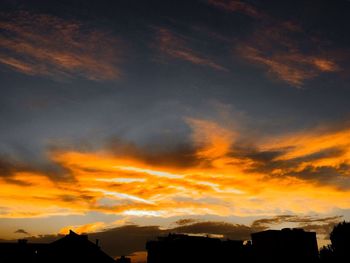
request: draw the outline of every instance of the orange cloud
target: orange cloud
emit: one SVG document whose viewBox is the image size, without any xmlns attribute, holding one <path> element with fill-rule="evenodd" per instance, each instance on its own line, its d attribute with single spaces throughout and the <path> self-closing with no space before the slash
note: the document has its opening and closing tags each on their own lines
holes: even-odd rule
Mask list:
<svg viewBox="0 0 350 263">
<path fill-rule="evenodd" d="M 296 24 L 289 21 L 285 22 L 276 21 L 272 18 L 269 18 L 268 21 L 274 21 L 273 26 L 269 25 L 265 25 L 261 26 L 253 33 L 251 37 L 237 47 L 236 51 L 247 60 L 267 68 L 270 74 L 288 83 L 293 86 L 300 87 L 306 80 L 314 78 L 323 73 L 340 71 L 340 67 L 333 57 L 327 56 L 327 52 L 314 51 L 310 53 L 306 53 L 302 51 L 302 45 L 313 41 L 311 38 L 305 37 L 302 29 Z"/>
<path fill-rule="evenodd" d="M 190 48 L 187 44 L 186 38 L 175 34 L 168 30 L 164 28 L 157 29 L 157 46 L 162 53 L 174 58 L 186 61 L 197 65 L 206 66 L 218 70 L 223 71 L 227 71 L 227 69 L 221 65 L 206 57 L 196 52 Z"/>
<path fill-rule="evenodd" d="M 11 14 L 0 14 L 0 29 L 4 31 L 0 39 L 0 63 L 12 69 L 25 74 L 32 75 L 39 75 L 62 78 L 73 77 L 78 76 L 94 80 L 110 80 L 119 78 L 121 74 L 119 67 L 120 59 L 120 41 L 102 30 L 92 29 L 78 22 L 65 20 L 54 16 L 43 14 L 34 14 L 27 12 L 19 12 Z M 104 48 L 100 48 L 102 44 Z"/>
<path fill-rule="evenodd" d="M 306 80 L 314 78 L 323 73 L 340 71 L 340 67 L 334 56 L 327 52 L 314 49 L 312 52 L 303 52 L 303 45 L 307 45 L 320 46 L 314 41 L 318 41 L 315 37 L 305 35 L 300 25 L 292 21 L 281 21 L 252 5 L 242 1 L 230 0 L 208 0 L 208 3 L 214 6 L 230 12 L 236 12 L 241 13 L 258 20 L 259 24 L 251 35 L 245 40 L 239 42 L 235 48 L 235 53 L 242 57 L 248 61 L 266 68 L 270 76 L 277 78 L 286 82 L 292 86 L 299 87 L 303 85 Z"/>
<path fill-rule="evenodd" d="M 221 127 L 216 123 L 209 121 L 189 118 L 187 121 L 193 129 L 192 139 L 198 150 L 196 155 L 200 158 L 209 159 L 215 158 L 219 158 L 225 156 L 229 152 L 232 145 L 234 141 L 235 133 L 231 130 L 226 129 Z"/>
<path fill-rule="evenodd" d="M 99 231 L 106 227 L 106 224 L 103 222 L 96 222 L 92 223 L 83 225 L 75 226 L 67 226 L 63 228 L 59 231 L 59 234 L 67 235 L 71 229 L 72 230 L 79 234 L 87 233 L 91 233 Z"/>
<path fill-rule="evenodd" d="M 346 128 L 336 131 L 310 131 L 306 133 L 296 133 L 273 138 L 259 138 L 254 146 L 240 146 L 240 136 L 231 126 L 227 126 L 208 120 L 188 118 L 187 121 L 192 129 L 192 139 L 197 160 L 186 166 L 162 162 L 162 155 L 158 154 L 159 164 L 149 161 L 141 155 L 131 155 L 108 151 L 92 152 L 56 151 L 51 154 L 52 161 L 60 165 L 74 177 L 69 180 L 55 180 L 36 170 L 29 172 L 13 169 L 12 175 L 0 176 L 0 205 L 3 217 L 29 217 L 55 215 L 80 214 L 93 211 L 136 217 L 152 216 L 161 217 L 214 214 L 224 216 L 234 215 L 245 216 L 251 215 L 258 216 L 274 215 L 291 211 L 296 214 L 319 213 L 327 213 L 337 208 L 349 210 L 350 184 L 349 175 L 350 159 L 350 131 Z"/>
<path fill-rule="evenodd" d="M 305 80 L 313 78 L 324 72 L 334 72 L 339 70 L 338 65 L 333 61 L 329 59 L 310 55 L 303 54 L 298 51 L 294 52 L 271 52 L 270 47 L 264 47 L 260 48 L 253 46 L 246 45 L 238 47 L 237 52 L 243 57 L 250 61 L 266 67 L 272 75 L 276 76 L 280 79 L 285 81 L 293 86 L 301 86 Z"/>
</svg>

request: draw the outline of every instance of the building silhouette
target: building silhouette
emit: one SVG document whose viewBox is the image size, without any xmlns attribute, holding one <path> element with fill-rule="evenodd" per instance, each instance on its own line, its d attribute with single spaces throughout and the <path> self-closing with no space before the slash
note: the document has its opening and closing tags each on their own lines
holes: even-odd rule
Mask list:
<svg viewBox="0 0 350 263">
<path fill-rule="evenodd" d="M 39 256 L 48 246 L 48 244 L 36 243 L 29 243 L 24 239 L 20 239 L 17 243 L 11 242 L 0 242 L 0 263 L 9 263 L 26 262 L 30 263 L 39 262 Z"/>
<path fill-rule="evenodd" d="M 164 237 L 158 237 L 158 240 L 150 241 L 146 242 L 146 248 L 148 253 L 147 260 L 148 263 L 191 263 L 195 262 L 208 263 L 218 262 L 219 263 L 227 263 L 242 262 L 255 263 L 262 262 L 277 263 L 305 262 L 312 263 L 318 261 L 318 250 L 316 236 L 316 232 L 306 232 L 301 229 L 285 229 L 281 230 L 269 230 L 251 234 L 252 240 L 245 243 L 241 240 L 221 240 L 217 238 L 204 237 L 200 236 L 192 236 L 180 234 L 170 234 Z"/>
<path fill-rule="evenodd" d="M 208 263 L 218 262 L 222 263 L 239 261 L 243 259 L 243 241 L 229 240 L 223 241 L 217 238 L 213 238 L 200 236 L 192 236 L 180 234 L 169 234 L 168 236 L 162 237 L 158 237 L 158 240 L 152 241 L 148 241 L 146 244 L 146 248 L 148 253 L 147 260 L 148 263 L 179 263 L 177 262 L 186 263 L 191 263 L 195 262 Z"/>
<path fill-rule="evenodd" d="M 268 230 L 251 234 L 251 241 L 245 242 L 241 240 L 223 240 L 206 236 L 193 236 L 182 234 L 171 234 L 146 242 L 147 256 L 147 263 L 191 263 L 195 262 L 206 263 L 233 263 L 237 262 L 254 263 L 266 262 L 273 263 L 282 262 L 286 263 L 303 262 L 313 263 L 319 261 L 316 234 L 315 232 L 307 232 L 301 229 L 284 229 L 280 230 Z M 72 231 L 67 235 L 51 243 L 29 243 L 25 240 L 20 240 L 16 243 L 0 243 L 0 263 L 74 263 L 78 262 L 91 263 L 131 263 L 130 258 L 123 256 L 115 260 L 103 252 L 99 246 L 97 239 L 95 243 L 88 240 L 88 235 L 79 235 Z"/>
<path fill-rule="evenodd" d="M 318 249 L 316 236 L 316 232 L 307 232 L 302 229 L 291 229 L 287 228 L 280 230 L 268 230 L 251 234 L 252 240 L 252 250 L 255 261 L 256 262 L 314 262 L 318 261 Z"/>
<path fill-rule="evenodd" d="M 93 263 L 115 263 L 115 260 L 102 251 L 98 245 L 98 240 L 94 243 L 88 240 L 88 235 L 79 235 L 70 230 L 69 234 L 62 238 L 51 243 L 45 244 L 28 243 L 26 240 L 20 240 L 16 243 L 0 243 L 0 263 L 46 263 L 48 262 L 53 263 L 74 263 L 78 262 Z"/>
</svg>

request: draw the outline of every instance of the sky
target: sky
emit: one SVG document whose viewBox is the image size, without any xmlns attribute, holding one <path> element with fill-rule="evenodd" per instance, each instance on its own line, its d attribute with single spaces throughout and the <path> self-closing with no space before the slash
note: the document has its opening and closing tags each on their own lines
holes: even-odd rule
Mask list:
<svg viewBox="0 0 350 263">
<path fill-rule="evenodd" d="M 349 120 L 350 42 L 350 2 L 343 0 L 292 1 L 224 0 L 104 0 L 100 1 L 66 0 L 2 0 L 0 7 L 0 239 L 14 239 L 28 237 L 37 241 L 48 240 L 66 233 L 69 229 L 99 237 L 111 255 L 132 254 L 141 258 L 145 240 L 171 231 L 194 234 L 206 234 L 226 238 L 248 239 L 251 232 L 272 228 L 299 227 L 318 233 L 319 245 L 328 243 L 328 233 L 337 222 L 350 219 L 350 124 Z"/>
</svg>

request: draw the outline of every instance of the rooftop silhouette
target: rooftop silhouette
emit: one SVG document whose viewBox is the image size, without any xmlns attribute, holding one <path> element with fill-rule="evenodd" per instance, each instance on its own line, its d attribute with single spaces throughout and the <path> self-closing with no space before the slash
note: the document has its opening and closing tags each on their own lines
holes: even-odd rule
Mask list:
<svg viewBox="0 0 350 263">
<path fill-rule="evenodd" d="M 83 262 L 92 263 L 96 262 L 103 263 L 115 263 L 115 260 L 102 251 L 98 245 L 98 240 L 94 243 L 88 240 L 88 235 L 79 235 L 71 230 L 70 230 L 69 234 L 59 240 L 46 244 L 28 243 L 27 240 L 20 240 L 16 243 L 0 243 L 0 263 L 18 263 L 22 262 L 35 263 L 42 263 L 46 262 L 59 263 L 66 262 L 64 263 Z"/>
</svg>

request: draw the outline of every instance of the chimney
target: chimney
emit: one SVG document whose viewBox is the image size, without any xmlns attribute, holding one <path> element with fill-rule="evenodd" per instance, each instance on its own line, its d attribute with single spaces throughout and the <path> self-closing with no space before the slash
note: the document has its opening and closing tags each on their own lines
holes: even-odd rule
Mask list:
<svg viewBox="0 0 350 263">
<path fill-rule="evenodd" d="M 97 238 L 95 243 L 98 248 L 99 246 L 99 238 L 98 240 Z"/>
</svg>

